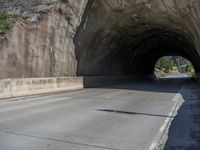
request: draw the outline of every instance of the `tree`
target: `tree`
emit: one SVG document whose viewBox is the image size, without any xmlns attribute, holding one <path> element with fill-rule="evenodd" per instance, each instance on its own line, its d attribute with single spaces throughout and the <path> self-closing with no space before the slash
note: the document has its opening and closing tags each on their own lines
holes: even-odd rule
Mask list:
<svg viewBox="0 0 200 150">
<path fill-rule="evenodd" d="M 191 62 L 184 58 L 179 56 L 167 56 L 165 57 L 161 57 L 163 58 L 159 59 L 156 65 L 158 67 L 166 73 L 168 74 L 169 73 L 173 73 L 174 67 L 176 67 L 177 68 L 179 73 L 186 73 L 192 75 L 194 74 L 194 69 L 192 64 L 191 63 Z"/>
</svg>

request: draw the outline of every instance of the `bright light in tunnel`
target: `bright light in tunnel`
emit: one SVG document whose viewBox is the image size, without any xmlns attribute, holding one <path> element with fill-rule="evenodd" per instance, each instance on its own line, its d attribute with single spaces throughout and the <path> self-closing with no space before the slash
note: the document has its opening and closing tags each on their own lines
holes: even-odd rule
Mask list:
<svg viewBox="0 0 200 150">
<path fill-rule="evenodd" d="M 154 73 L 155 74 L 157 78 L 164 77 L 190 77 L 194 76 L 195 72 L 194 68 L 191 62 L 185 58 L 180 56 L 163 56 L 165 57 L 161 57 L 157 62 L 155 66 Z"/>
</svg>

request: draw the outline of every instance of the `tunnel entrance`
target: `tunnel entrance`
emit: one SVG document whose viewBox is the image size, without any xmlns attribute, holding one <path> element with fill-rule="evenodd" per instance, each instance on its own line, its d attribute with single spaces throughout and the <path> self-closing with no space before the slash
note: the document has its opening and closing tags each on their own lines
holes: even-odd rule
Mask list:
<svg viewBox="0 0 200 150">
<path fill-rule="evenodd" d="M 74 41 L 76 49 L 77 67 L 77 75 L 82 76 L 118 76 L 127 75 L 145 77 L 154 75 L 154 69 L 157 62 L 162 56 L 180 56 L 185 58 L 193 64 L 196 73 L 200 73 L 200 57 L 194 38 L 193 34 L 189 28 L 180 20 L 175 16 L 171 17 L 169 13 L 165 15 L 149 11 L 148 8 L 141 8 L 142 11 L 138 11 L 137 14 L 132 9 L 129 11 L 106 11 L 101 2 L 96 0 L 89 5 L 84 15 L 84 19 L 77 32 Z M 95 7 L 94 3 L 98 3 L 100 7 Z"/>
<path fill-rule="evenodd" d="M 188 36 L 181 33 L 178 33 L 172 30 L 168 30 L 159 28 L 154 28 L 143 31 L 146 28 L 139 30 L 135 31 L 135 28 L 131 27 L 113 28 L 110 33 L 104 34 L 102 30 L 94 37 L 92 42 L 79 59 L 78 64 L 78 75 L 121 75 L 144 76 L 150 76 L 154 74 L 154 69 L 157 62 L 161 57 L 166 56 L 180 56 L 187 59 L 194 67 L 195 72 L 198 73 L 200 72 L 199 57 L 197 50 L 196 50 L 192 41 Z"/>
<path fill-rule="evenodd" d="M 195 71 L 193 66 L 191 62 L 185 58 L 180 56 L 165 56 L 161 58 L 157 61 L 157 62 L 154 69 L 154 73 L 157 78 L 168 77 L 166 78 L 183 77 L 193 77 L 195 75 Z"/>
<path fill-rule="evenodd" d="M 158 60 L 163 57 L 166 56 L 180 56 L 180 58 L 184 58 L 188 60 L 194 66 L 194 70 L 198 73 L 199 73 L 199 63 L 198 65 L 199 59 L 198 54 L 189 38 L 185 35 L 180 34 L 178 33 L 174 33 L 174 31 L 170 30 L 151 29 L 140 34 L 140 41 L 137 42 L 135 41 L 130 42 L 131 38 L 128 32 L 126 34 L 125 39 L 129 38 L 129 40 L 122 40 L 125 41 L 122 45 L 126 48 L 122 51 L 120 55 L 124 55 L 125 56 L 124 60 L 125 60 L 124 64 L 126 64 L 123 66 L 127 66 L 126 71 L 130 74 L 144 76 L 148 76 L 154 74 L 154 69 Z"/>
</svg>

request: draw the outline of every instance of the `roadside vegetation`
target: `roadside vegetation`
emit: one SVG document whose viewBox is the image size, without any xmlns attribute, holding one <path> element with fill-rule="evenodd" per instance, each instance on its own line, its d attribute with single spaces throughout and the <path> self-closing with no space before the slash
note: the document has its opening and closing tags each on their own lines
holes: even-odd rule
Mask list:
<svg viewBox="0 0 200 150">
<path fill-rule="evenodd" d="M 157 73 L 159 69 L 160 73 L 160 77 L 161 76 L 165 77 L 163 76 L 176 75 L 185 74 L 191 76 L 192 76 L 196 73 L 195 72 L 193 65 L 192 66 L 191 62 L 184 58 L 179 56 L 165 56 L 167 57 L 163 57 L 157 62 L 156 67 Z"/>
<path fill-rule="evenodd" d="M 11 27 L 12 29 L 13 24 L 14 26 L 14 21 L 11 15 L 6 12 L 2 12 L 1 14 L 0 12 L 0 35 L 2 35 L 6 33 Z"/>
</svg>

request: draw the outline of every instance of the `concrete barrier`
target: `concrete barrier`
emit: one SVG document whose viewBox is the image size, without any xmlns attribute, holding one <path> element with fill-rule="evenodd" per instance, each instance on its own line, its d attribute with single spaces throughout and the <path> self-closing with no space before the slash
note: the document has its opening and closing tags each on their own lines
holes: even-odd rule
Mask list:
<svg viewBox="0 0 200 150">
<path fill-rule="evenodd" d="M 61 91 L 68 90 L 82 89 L 83 87 L 83 77 L 60 77 L 58 78 L 32 78 L 12 79 L 6 79 L 0 80 L 0 99 L 5 98 L 11 97 L 28 95 L 44 93 Z"/>
<path fill-rule="evenodd" d="M 29 78 L 9 79 L 4 79 L 0 80 L 0 99 L 14 97 L 18 96 L 22 96 L 38 94 L 53 92 L 81 89 L 85 87 L 85 88 L 94 87 L 104 86 L 114 84 L 121 83 L 129 80 L 133 78 L 132 76 L 88 76 L 86 77 L 66 77 L 38 78 Z"/>
<path fill-rule="evenodd" d="M 85 88 L 88 88 L 97 87 L 109 85 L 121 83 L 131 80 L 135 79 L 134 78 L 133 76 L 123 75 L 121 76 L 84 76 L 83 79 L 83 84 Z"/>
</svg>

